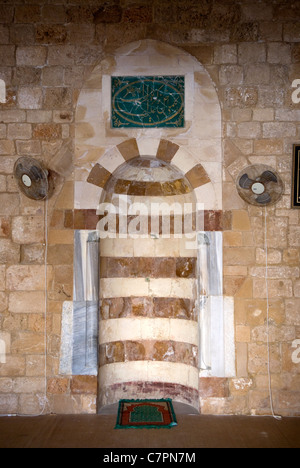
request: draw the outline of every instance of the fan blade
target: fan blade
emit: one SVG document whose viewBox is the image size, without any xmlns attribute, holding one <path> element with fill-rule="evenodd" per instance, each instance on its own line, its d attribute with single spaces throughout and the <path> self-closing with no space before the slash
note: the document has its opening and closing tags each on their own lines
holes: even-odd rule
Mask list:
<svg viewBox="0 0 300 468">
<path fill-rule="evenodd" d="M 245 174 L 240 178 L 239 183 L 240 187 L 244 189 L 249 189 L 253 183 L 254 181 L 249 178 L 248 175 L 249 174 Z"/>
<path fill-rule="evenodd" d="M 30 169 L 30 175 L 32 175 L 36 181 L 42 180 L 43 176 L 41 169 L 35 166 L 32 166 Z"/>
<path fill-rule="evenodd" d="M 256 198 L 256 202 L 260 204 L 267 204 L 271 202 L 271 198 L 269 194 L 267 192 L 261 195 Z"/>
<path fill-rule="evenodd" d="M 277 183 L 278 181 L 278 179 L 276 175 L 272 172 L 267 170 L 261 176 L 259 180 L 263 183 L 264 182 L 273 182 Z"/>
</svg>

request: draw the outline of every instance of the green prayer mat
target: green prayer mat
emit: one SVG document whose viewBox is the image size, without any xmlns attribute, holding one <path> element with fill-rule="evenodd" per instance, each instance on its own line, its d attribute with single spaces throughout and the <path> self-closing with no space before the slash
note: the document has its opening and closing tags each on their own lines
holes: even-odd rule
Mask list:
<svg viewBox="0 0 300 468">
<path fill-rule="evenodd" d="M 114 429 L 135 428 L 170 428 L 177 426 L 177 422 L 171 399 L 167 399 L 135 400 L 128 400 L 120 400 L 118 410 L 117 423 Z"/>
</svg>

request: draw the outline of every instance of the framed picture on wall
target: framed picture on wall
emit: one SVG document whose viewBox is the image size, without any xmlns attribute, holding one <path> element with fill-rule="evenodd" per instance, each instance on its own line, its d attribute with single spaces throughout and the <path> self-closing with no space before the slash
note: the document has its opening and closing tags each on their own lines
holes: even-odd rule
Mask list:
<svg viewBox="0 0 300 468">
<path fill-rule="evenodd" d="M 292 208 L 300 208 L 300 144 L 297 144 L 293 146 L 293 163 L 292 184 Z"/>
</svg>

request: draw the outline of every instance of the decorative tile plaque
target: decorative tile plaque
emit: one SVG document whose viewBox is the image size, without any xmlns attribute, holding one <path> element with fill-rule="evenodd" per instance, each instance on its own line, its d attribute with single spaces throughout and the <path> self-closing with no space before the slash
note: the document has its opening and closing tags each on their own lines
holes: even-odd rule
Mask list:
<svg viewBox="0 0 300 468">
<path fill-rule="evenodd" d="M 294 145 L 293 150 L 293 167 L 292 188 L 292 208 L 300 208 L 300 145 Z"/>
<path fill-rule="evenodd" d="M 184 127 L 184 122 L 185 80 L 184 76 L 164 76 L 130 77 L 112 77 L 112 128 L 119 128 L 129 127 L 133 128 Z"/>
</svg>

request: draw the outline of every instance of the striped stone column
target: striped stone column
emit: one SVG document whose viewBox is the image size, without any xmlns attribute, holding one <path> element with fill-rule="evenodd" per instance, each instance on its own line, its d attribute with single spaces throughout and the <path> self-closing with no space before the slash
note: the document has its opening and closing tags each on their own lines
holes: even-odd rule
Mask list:
<svg viewBox="0 0 300 468">
<path fill-rule="evenodd" d="M 165 161 L 151 157 L 139 157 L 129 160 L 116 170 L 105 185 L 101 205 L 115 206 L 111 218 L 103 213 L 99 229 L 108 236 L 100 239 L 101 263 L 100 279 L 99 386 L 99 407 L 116 402 L 122 398 L 158 398 L 167 397 L 198 407 L 199 402 L 198 387 L 199 376 L 198 365 L 198 319 L 195 305 L 197 293 L 196 283 L 197 261 L 196 249 L 191 248 L 190 239 L 186 236 L 192 228 L 190 222 L 194 217 L 186 216 L 188 221 L 184 228 L 184 213 L 195 211 L 195 200 L 192 186 L 179 170 Z M 184 232 L 180 234 L 180 223 Z"/>
</svg>

